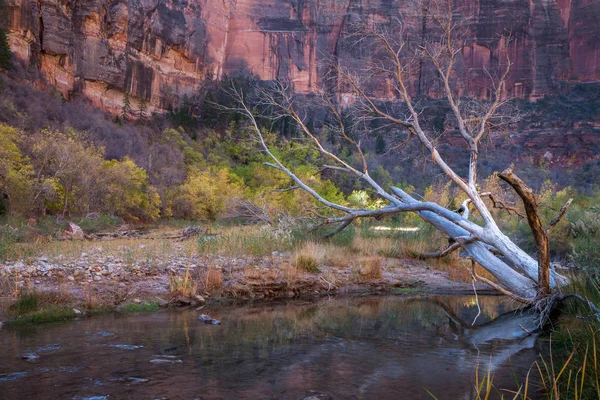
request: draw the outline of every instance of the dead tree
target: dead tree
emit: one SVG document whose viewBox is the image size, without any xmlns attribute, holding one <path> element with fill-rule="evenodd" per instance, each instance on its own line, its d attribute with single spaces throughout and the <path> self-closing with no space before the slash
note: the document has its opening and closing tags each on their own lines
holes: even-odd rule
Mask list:
<svg viewBox="0 0 600 400">
<path fill-rule="evenodd" d="M 329 149 L 307 125 L 301 111 L 296 106 L 294 93 L 287 84 L 279 82 L 270 90 L 262 90 L 260 107 L 269 107 L 272 119 L 285 116 L 294 120 L 299 129 L 330 163 L 322 167 L 350 174 L 361 180 L 389 204 L 377 210 L 353 208 L 329 201 L 321 196 L 280 161 L 265 142 L 255 111 L 245 99 L 245 94 L 233 89 L 232 95 L 239 101 L 237 111 L 245 115 L 258 142 L 271 161 L 266 164 L 285 173 L 294 181 L 294 187 L 306 191 L 325 206 L 338 211 L 340 216 L 326 219 L 324 224 L 335 226 L 331 234 L 338 233 L 359 218 L 380 218 L 402 212 L 414 212 L 448 236 L 453 244 L 444 254 L 457 249 L 495 276 L 495 282 L 474 275 L 500 291 L 525 303 L 534 303 L 547 296 L 568 281 L 550 268 L 549 257 L 548 232 L 566 211 L 567 204 L 553 223 L 547 229 L 541 225 L 533 192 L 514 173 L 511 167 L 499 175 L 514 188 L 523 201 L 528 220 L 539 248 L 539 256 L 537 260 L 520 248 L 500 229 L 484 199 L 491 196 L 494 204 L 508 207 L 493 199 L 493 194 L 480 192 L 478 184 L 478 165 L 481 144 L 490 131 L 514 117 L 500 112 L 506 101 L 506 84 L 512 63 L 507 56 L 497 67 L 495 75 L 489 71 L 491 99 L 479 102 L 460 98 L 454 84 L 457 75 L 456 66 L 465 42 L 465 30 L 450 1 L 430 6 L 427 10 L 429 19 L 435 22 L 437 35 L 432 35 L 417 45 L 406 43 L 400 23 L 396 30 L 385 30 L 372 24 L 358 23 L 353 27 L 358 42 L 368 42 L 374 56 L 362 75 L 342 67 L 336 61 L 331 68 L 340 87 L 354 96 L 355 113 L 366 119 L 376 118 L 406 133 L 407 139 L 416 140 L 447 179 L 453 183 L 467 198 L 459 214 L 432 202 L 420 201 L 396 186 L 386 191 L 370 174 L 360 141 L 350 133 L 342 117 L 342 109 L 334 93 L 319 92 L 319 96 L 335 123 L 335 128 L 341 139 L 348 143 L 360 161 L 355 165 Z M 446 134 L 451 130 L 461 136 L 468 154 L 468 176 L 460 176 L 447 162 L 438 145 L 439 134 L 428 130 L 410 88 L 410 70 L 414 62 L 428 62 L 439 76 L 440 96 L 446 100 L 451 111 L 453 126 L 446 128 Z M 392 82 L 396 97 L 406 111 L 402 116 L 390 111 L 366 91 L 361 80 L 363 76 L 371 77 L 378 76 L 387 82 Z M 471 206 L 483 222 L 477 223 L 469 219 Z M 508 37 L 499 40 L 509 41 Z"/>
</svg>

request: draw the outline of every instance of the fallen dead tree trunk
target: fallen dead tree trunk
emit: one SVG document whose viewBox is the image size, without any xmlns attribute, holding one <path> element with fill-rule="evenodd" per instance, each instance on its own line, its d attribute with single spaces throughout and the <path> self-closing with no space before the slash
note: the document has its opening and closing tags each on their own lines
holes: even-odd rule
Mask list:
<svg viewBox="0 0 600 400">
<path fill-rule="evenodd" d="M 245 115 L 249 122 L 249 129 L 269 160 L 266 164 L 286 175 L 290 181 L 286 190 L 304 190 L 336 217 L 325 216 L 319 227 L 333 226 L 326 238 L 337 234 L 359 219 L 367 218 L 381 219 L 398 213 L 413 212 L 447 236 L 451 242 L 449 248 L 439 255 L 458 250 L 493 275 L 495 282 L 478 276 L 473 267 L 471 276 L 520 301 L 532 305 L 558 291 L 569 280 L 550 269 L 548 232 L 559 222 L 569 203 L 545 229 L 542 225 L 533 193 L 509 168 L 499 176 L 516 191 L 524 204 L 527 220 L 538 245 L 538 255 L 532 256 L 522 249 L 501 230 L 485 199 L 493 203 L 493 208 L 501 208 L 514 213 L 516 209 L 489 192 L 481 191 L 478 169 L 481 144 L 497 127 L 518 121 L 506 105 L 507 83 L 512 64 L 507 52 L 490 75 L 489 101 L 459 98 L 454 77 L 462 75 L 458 68 L 465 38 L 461 33 L 461 15 L 454 12 L 452 2 L 439 2 L 434 0 L 422 8 L 431 17 L 432 27 L 437 32 L 417 45 L 403 37 L 402 25 L 394 29 L 374 23 L 354 22 L 353 30 L 356 40 L 371 49 L 375 62 L 360 63 L 365 71 L 348 70 L 333 59 L 330 67 L 337 85 L 343 85 L 354 100 L 340 105 L 339 98 L 324 87 L 315 97 L 328 112 L 327 127 L 329 133 L 336 133 L 344 147 L 331 146 L 309 125 L 307 111 L 298 107 L 299 103 L 290 82 L 273 82 L 270 88 L 256 88 L 254 93 L 245 93 L 233 86 L 229 92 L 238 106 L 222 108 Z M 363 139 L 374 136 L 373 120 L 386 126 L 389 141 L 396 141 L 393 151 L 404 152 L 409 141 L 416 141 L 424 158 L 439 168 L 442 176 L 466 199 L 458 213 L 435 203 L 419 200 L 397 187 L 390 188 L 374 179 L 369 170 L 370 164 Z M 291 166 L 285 165 L 265 139 L 259 118 L 272 119 L 286 118 L 292 120 L 301 136 L 319 152 L 325 161 L 317 170 L 347 175 L 366 188 L 384 205 L 376 209 L 363 208 L 329 200 L 311 186 L 311 181 L 296 174 Z M 424 117 L 421 102 L 413 97 L 408 71 L 412 71 L 411 60 L 426 63 L 437 72 L 440 79 L 439 94 L 447 103 L 449 114 L 442 133 L 436 131 Z M 445 148 L 440 146 L 440 137 L 448 132 L 462 139 L 463 151 L 462 158 L 452 160 L 453 164 L 465 160 L 464 173 L 459 174 L 443 155 Z M 387 80 L 398 97 L 393 106 L 373 97 L 363 85 L 365 75 Z M 408 170 L 403 178 L 410 184 L 411 175 Z M 478 219 L 470 219 L 471 211 Z"/>
</svg>

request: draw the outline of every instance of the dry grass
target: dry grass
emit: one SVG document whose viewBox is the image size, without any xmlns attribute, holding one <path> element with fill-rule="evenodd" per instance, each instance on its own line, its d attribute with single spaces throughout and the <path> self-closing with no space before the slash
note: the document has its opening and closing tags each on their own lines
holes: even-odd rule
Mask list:
<svg viewBox="0 0 600 400">
<path fill-rule="evenodd" d="M 100 255 L 104 257 L 111 257 L 130 265 L 136 265 L 151 264 L 161 259 L 166 259 L 170 257 L 192 257 L 198 255 L 197 240 L 190 240 L 179 242 L 168 239 L 118 239 L 102 241 L 38 241 L 31 243 L 20 243 L 16 245 L 20 254 L 26 254 L 32 257 L 42 255 L 48 257 L 51 262 L 56 262 L 66 258 L 78 258 L 84 253 L 90 256 Z M 159 231 L 163 233 L 170 231 Z"/>
<path fill-rule="evenodd" d="M 345 247 L 336 246 L 332 244 L 310 241 L 304 243 L 296 249 L 292 257 L 292 264 L 297 268 L 308 272 L 312 272 L 320 266 L 326 264 L 333 267 L 342 268 L 350 267 L 352 258 L 355 257 L 354 251 Z"/>
<path fill-rule="evenodd" d="M 280 266 L 280 274 L 283 280 L 284 280 L 289 283 L 295 282 L 298 278 L 299 273 L 298 268 L 293 265 L 288 263 L 285 263 Z"/>
<path fill-rule="evenodd" d="M 317 260 L 309 255 L 305 254 L 298 253 L 294 255 L 293 264 L 297 269 L 311 273 L 316 273 L 320 272 L 319 268 L 319 264 Z"/>
<path fill-rule="evenodd" d="M 353 239 L 351 246 L 351 251 L 355 253 L 364 256 L 374 256 L 378 255 L 383 251 L 389 251 L 389 249 L 393 248 L 395 243 L 396 245 L 398 244 L 394 240 L 386 237 L 365 237 L 358 235 Z"/>
<path fill-rule="evenodd" d="M 362 256 L 364 257 L 359 257 L 357 265 L 353 270 L 354 279 L 359 282 L 376 279 L 380 279 L 382 276 L 382 258 L 378 256 Z"/>
<path fill-rule="evenodd" d="M 263 268 L 256 266 L 245 266 L 242 270 L 242 274 L 245 281 L 262 282 L 272 282 L 278 280 L 280 274 L 276 269 L 272 268 Z"/>
<path fill-rule="evenodd" d="M 322 264 L 326 254 L 326 247 L 319 243 L 309 241 L 295 251 L 291 264 L 299 270 L 305 271 L 311 273 L 315 273 L 319 272 L 319 266 Z"/>
<path fill-rule="evenodd" d="M 13 275 L 3 271 L 0 271 L 0 297 L 15 298 L 19 297 L 20 289 L 18 285 L 17 281 Z"/>
<path fill-rule="evenodd" d="M 198 247 L 201 255 L 223 255 L 236 257 L 251 256 L 255 256 L 262 257 L 271 255 L 274 252 L 281 252 L 291 250 L 293 240 L 291 236 L 271 229 L 271 227 L 263 226 L 239 226 L 235 227 L 220 227 L 217 236 L 208 236 L 200 239 Z"/>
<path fill-rule="evenodd" d="M 197 284 L 196 291 L 195 295 L 199 289 L 204 292 L 211 292 L 219 289 L 223 287 L 223 271 L 219 268 L 218 268 L 210 264 L 208 268 L 198 270 L 196 280 Z"/>
<path fill-rule="evenodd" d="M 437 240 L 430 238 L 425 239 L 421 236 L 411 237 L 404 240 L 382 236 L 376 237 L 366 237 L 359 234 L 352 240 L 351 249 L 354 253 L 364 256 L 381 256 L 385 258 L 404 258 L 411 257 L 415 254 L 431 251 L 431 242 Z"/>
<path fill-rule="evenodd" d="M 338 268 L 346 268 L 351 265 L 351 261 L 355 255 L 348 248 L 335 246 L 333 245 L 328 245 L 325 250 L 325 260 L 330 266 Z"/>
<path fill-rule="evenodd" d="M 96 310 L 100 309 L 109 308 L 115 305 L 106 292 L 88 284 L 84 289 L 84 301 L 83 306 L 88 310 Z"/>
<path fill-rule="evenodd" d="M 172 297 L 177 297 L 181 296 L 186 297 L 191 297 L 197 294 L 199 289 L 198 285 L 192 278 L 190 272 L 190 268 L 189 264 L 186 270 L 184 277 L 174 276 L 169 277 L 169 292 Z"/>
</svg>

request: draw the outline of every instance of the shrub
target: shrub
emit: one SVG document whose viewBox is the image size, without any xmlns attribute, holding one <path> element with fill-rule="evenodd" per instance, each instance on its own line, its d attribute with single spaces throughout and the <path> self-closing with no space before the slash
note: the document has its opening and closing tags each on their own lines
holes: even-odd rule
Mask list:
<svg viewBox="0 0 600 400">
<path fill-rule="evenodd" d="M 241 195 L 242 189 L 241 184 L 230 175 L 226 169 L 201 171 L 195 168 L 190 171 L 184 184 L 180 187 L 179 196 L 174 200 L 173 213 L 173 217 L 209 221 L 213 221 L 223 215 L 230 201 Z"/>
<path fill-rule="evenodd" d="M 298 269 L 311 273 L 318 273 L 319 271 L 318 264 L 317 260 L 309 255 L 301 254 L 297 254 L 294 258 L 293 265 Z"/>
</svg>

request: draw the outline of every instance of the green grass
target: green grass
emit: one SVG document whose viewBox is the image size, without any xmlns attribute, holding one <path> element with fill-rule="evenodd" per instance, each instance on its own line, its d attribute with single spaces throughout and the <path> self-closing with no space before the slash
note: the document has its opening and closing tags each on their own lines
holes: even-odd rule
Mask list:
<svg viewBox="0 0 600 400">
<path fill-rule="evenodd" d="M 600 324 L 594 317 L 589 307 L 576 300 L 571 299 L 564 302 L 561 314 L 554 324 L 554 329 L 547 338 L 550 350 L 549 354 L 538 363 L 538 369 L 544 381 L 544 385 L 549 399 L 553 400 L 564 399 L 573 399 L 578 400 L 600 398 L 600 328 Z M 579 275 L 572 278 L 572 285 L 563 292 L 575 292 L 596 304 L 600 304 L 600 290 L 597 281 L 586 275 Z"/>
<path fill-rule="evenodd" d="M 123 224 L 123 220 L 118 217 L 109 215 L 101 214 L 94 218 L 84 218 L 77 223 L 82 229 L 86 233 L 90 233 L 103 232 L 113 230 Z"/>
<path fill-rule="evenodd" d="M 160 308 L 159 307 L 158 303 L 154 302 L 151 302 L 147 303 L 142 303 L 138 304 L 134 303 L 129 303 L 122 307 L 120 311 L 129 313 L 130 312 L 147 312 L 156 311 Z"/>
<path fill-rule="evenodd" d="M 77 316 L 70 305 L 49 305 L 51 306 L 42 307 L 38 310 L 27 314 L 18 316 L 18 317 L 12 321 L 17 324 L 30 323 L 43 323 L 60 321 L 72 319 Z"/>
<path fill-rule="evenodd" d="M 71 304 L 71 295 L 60 292 L 45 292 L 29 291 L 27 292 L 22 292 L 12 305 L 9 306 L 6 314 L 16 323 L 40 323 L 57 321 L 74 318 L 76 315 Z"/>
<path fill-rule="evenodd" d="M 0 261 L 2 261 L 12 257 L 14 252 L 14 245 L 17 241 L 17 229 L 13 228 L 8 225 L 0 225 Z"/>
<path fill-rule="evenodd" d="M 38 295 L 34 293 L 27 293 L 22 295 L 11 307 L 11 310 L 18 314 L 18 315 L 30 313 L 36 311 L 38 308 Z"/>
</svg>

